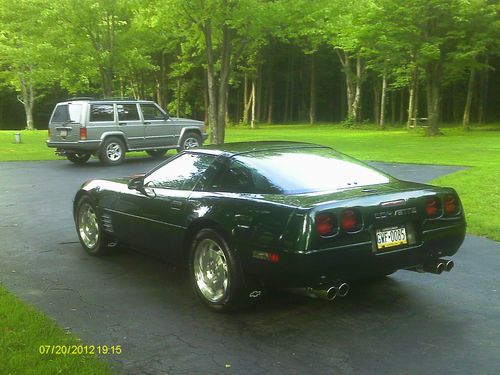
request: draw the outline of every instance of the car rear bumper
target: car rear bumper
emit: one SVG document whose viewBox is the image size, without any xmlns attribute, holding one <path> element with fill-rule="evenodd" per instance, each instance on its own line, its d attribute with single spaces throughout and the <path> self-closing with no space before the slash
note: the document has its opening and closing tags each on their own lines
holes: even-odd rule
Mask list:
<svg viewBox="0 0 500 375">
<path fill-rule="evenodd" d="M 398 270 L 416 267 L 441 257 L 446 257 L 455 254 L 463 242 L 465 234 L 465 223 L 423 233 L 421 241 L 413 246 L 401 247 L 390 251 L 376 252 L 371 241 L 340 247 L 335 247 L 318 251 L 292 253 L 280 252 L 280 262 L 274 263 L 264 260 L 251 258 L 246 261 L 244 267 L 248 275 L 259 280 L 264 285 L 283 288 L 302 287 L 316 287 L 343 281 L 352 281 L 392 273 Z"/>
</svg>

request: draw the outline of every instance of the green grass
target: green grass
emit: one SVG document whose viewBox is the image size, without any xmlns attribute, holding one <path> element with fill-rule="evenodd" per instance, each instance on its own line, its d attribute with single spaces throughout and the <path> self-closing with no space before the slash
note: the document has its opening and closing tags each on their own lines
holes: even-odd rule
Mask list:
<svg viewBox="0 0 500 375">
<path fill-rule="evenodd" d="M 10 294 L 0 285 L 0 374 L 6 375 L 11 374 L 100 374 L 114 374 L 107 362 L 99 359 L 95 356 L 86 355 L 57 355 L 53 354 L 43 355 L 39 353 L 39 345 L 86 345 L 74 336 L 63 331 L 51 320 L 46 317 L 40 312 L 22 302 Z"/>
<path fill-rule="evenodd" d="M 363 160 L 394 162 L 469 166 L 467 170 L 440 178 L 432 182 L 439 185 L 454 187 L 459 193 L 464 205 L 470 233 L 500 240 L 499 190 L 500 172 L 500 133 L 498 125 L 476 128 L 469 132 L 464 132 L 460 127 L 442 128 L 444 136 L 436 137 L 424 137 L 421 129 L 409 132 L 404 129 L 378 130 L 372 126 L 367 126 L 362 129 L 345 129 L 338 125 L 275 125 L 252 129 L 241 127 L 227 127 L 226 141 L 273 140 L 284 140 L 303 141 L 327 145 Z M 46 131 L 21 131 L 23 144 L 14 144 L 14 131 L 0 131 L 0 161 L 23 160 L 45 160 L 58 159 L 54 152 L 45 145 Z M 145 155 L 135 153 L 131 155 Z"/>
</svg>

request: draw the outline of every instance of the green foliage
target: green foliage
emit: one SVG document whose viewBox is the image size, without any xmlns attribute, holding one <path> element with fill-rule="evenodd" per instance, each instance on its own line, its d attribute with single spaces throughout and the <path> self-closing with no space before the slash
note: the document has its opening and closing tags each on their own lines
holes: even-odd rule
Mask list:
<svg viewBox="0 0 500 375">
<path fill-rule="evenodd" d="M 10 294 L 0 284 L 0 359 L 0 373 L 5 374 L 99 374 L 115 374 L 107 363 L 89 355 L 43 355 L 39 353 L 39 346 L 44 345 L 86 345 L 81 340 L 59 328 L 55 323 L 33 308 L 25 304 Z"/>
</svg>

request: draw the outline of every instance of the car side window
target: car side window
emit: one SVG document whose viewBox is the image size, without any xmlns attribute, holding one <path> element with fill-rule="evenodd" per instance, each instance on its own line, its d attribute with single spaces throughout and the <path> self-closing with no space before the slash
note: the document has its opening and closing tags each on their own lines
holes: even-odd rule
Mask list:
<svg viewBox="0 0 500 375">
<path fill-rule="evenodd" d="M 97 122 L 114 121 L 114 109 L 113 104 L 92 104 L 90 107 L 90 122 Z"/>
<path fill-rule="evenodd" d="M 165 114 L 156 106 L 152 104 L 141 104 L 141 110 L 145 121 L 146 120 L 165 120 Z"/>
<path fill-rule="evenodd" d="M 216 177 L 210 189 L 211 191 L 215 191 L 239 193 L 262 194 L 277 194 L 283 192 L 279 188 L 270 183 L 270 181 L 260 174 L 257 170 L 246 165 L 234 159 L 229 166 Z"/>
<path fill-rule="evenodd" d="M 148 187 L 181 190 L 192 190 L 198 181 L 215 159 L 215 157 L 210 155 L 190 153 L 186 153 L 175 158 L 152 173 L 145 178 L 145 183 Z"/>
<path fill-rule="evenodd" d="M 118 116 L 119 121 L 136 121 L 140 120 L 139 115 L 136 104 L 117 104 L 117 108 Z"/>
</svg>

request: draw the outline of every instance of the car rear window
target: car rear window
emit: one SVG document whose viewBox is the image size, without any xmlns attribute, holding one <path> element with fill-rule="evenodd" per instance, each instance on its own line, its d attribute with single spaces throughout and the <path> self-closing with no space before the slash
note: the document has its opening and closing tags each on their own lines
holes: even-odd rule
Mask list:
<svg viewBox="0 0 500 375">
<path fill-rule="evenodd" d="M 56 106 L 50 122 L 53 123 L 76 122 L 80 122 L 81 116 L 82 106 L 79 104 L 75 104 L 69 103 L 71 104 L 63 104 Z"/>
<path fill-rule="evenodd" d="M 390 181 L 390 177 L 352 158 L 328 148 L 306 148 L 300 149 L 259 151 L 235 156 L 235 160 L 245 165 L 252 176 L 255 186 L 267 184 L 268 188 L 258 189 L 265 193 L 278 189 L 287 194 L 296 194 L 339 190 L 348 188 L 387 183 Z"/>
</svg>

